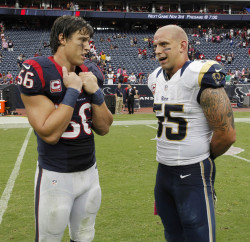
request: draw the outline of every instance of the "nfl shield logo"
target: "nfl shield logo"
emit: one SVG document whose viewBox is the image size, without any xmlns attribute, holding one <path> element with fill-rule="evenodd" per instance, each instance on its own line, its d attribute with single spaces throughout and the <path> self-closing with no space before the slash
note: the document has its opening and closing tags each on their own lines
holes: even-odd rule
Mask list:
<svg viewBox="0 0 250 242">
<path fill-rule="evenodd" d="M 59 92 L 63 91 L 62 90 L 61 80 L 59 79 L 57 80 L 51 80 L 50 83 L 50 89 L 51 93 Z"/>
</svg>

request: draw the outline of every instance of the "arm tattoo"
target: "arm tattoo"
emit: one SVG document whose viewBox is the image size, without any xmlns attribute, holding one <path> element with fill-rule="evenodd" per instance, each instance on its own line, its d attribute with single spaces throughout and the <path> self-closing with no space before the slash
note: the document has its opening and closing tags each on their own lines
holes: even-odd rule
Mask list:
<svg viewBox="0 0 250 242">
<path fill-rule="evenodd" d="M 229 99 L 226 93 L 225 92 L 224 88 L 213 89 L 211 88 L 207 88 L 202 92 L 200 100 L 200 103 L 205 115 L 209 125 L 213 131 L 214 130 L 228 131 L 232 127 L 234 130 L 234 120 L 233 113 Z"/>
</svg>

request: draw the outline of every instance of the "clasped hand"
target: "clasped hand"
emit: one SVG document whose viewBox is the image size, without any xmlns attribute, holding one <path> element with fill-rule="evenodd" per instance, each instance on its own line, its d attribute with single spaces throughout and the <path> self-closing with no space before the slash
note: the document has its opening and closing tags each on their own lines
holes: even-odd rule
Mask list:
<svg viewBox="0 0 250 242">
<path fill-rule="evenodd" d="M 97 79 L 95 75 L 91 72 L 82 72 L 78 75 L 74 72 L 68 72 L 67 68 L 65 67 L 62 68 L 63 74 L 63 81 L 66 88 L 73 88 L 79 90 L 81 93 L 82 88 L 89 94 L 94 94 L 99 88 L 97 83 Z"/>
</svg>

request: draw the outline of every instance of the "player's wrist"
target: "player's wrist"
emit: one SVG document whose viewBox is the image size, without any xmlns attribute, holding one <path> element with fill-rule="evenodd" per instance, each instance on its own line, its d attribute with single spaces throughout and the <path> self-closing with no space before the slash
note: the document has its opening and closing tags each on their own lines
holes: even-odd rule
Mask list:
<svg viewBox="0 0 250 242">
<path fill-rule="evenodd" d="M 75 105 L 78 97 L 79 97 L 80 91 L 74 88 L 69 87 L 68 89 L 67 87 L 67 89 L 62 102 L 60 103 L 68 106 L 71 106 L 73 109 Z"/>
<path fill-rule="evenodd" d="M 92 96 L 92 103 L 100 106 L 104 101 L 104 97 L 101 89 L 99 87 L 98 89 Z"/>
</svg>

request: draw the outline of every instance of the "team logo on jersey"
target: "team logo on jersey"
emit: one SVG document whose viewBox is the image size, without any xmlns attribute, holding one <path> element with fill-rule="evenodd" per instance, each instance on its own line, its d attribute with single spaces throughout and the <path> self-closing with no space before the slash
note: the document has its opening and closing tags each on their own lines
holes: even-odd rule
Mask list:
<svg viewBox="0 0 250 242">
<path fill-rule="evenodd" d="M 62 90 L 61 80 L 59 79 L 55 80 L 51 80 L 50 83 L 50 92 L 53 93 L 57 92 L 61 92 Z"/>
<path fill-rule="evenodd" d="M 212 77 L 216 84 L 217 85 L 219 86 L 221 81 L 223 80 L 224 76 L 223 74 L 216 72 L 212 74 Z"/>
<path fill-rule="evenodd" d="M 153 96 L 155 94 L 156 84 L 155 83 L 151 85 L 152 91 Z"/>
<path fill-rule="evenodd" d="M 30 68 L 30 65 L 26 63 L 23 63 L 22 66 L 27 70 L 31 69 Z"/>
<path fill-rule="evenodd" d="M 162 96 L 161 99 L 161 101 L 167 101 L 169 99 L 166 97 Z"/>
</svg>

